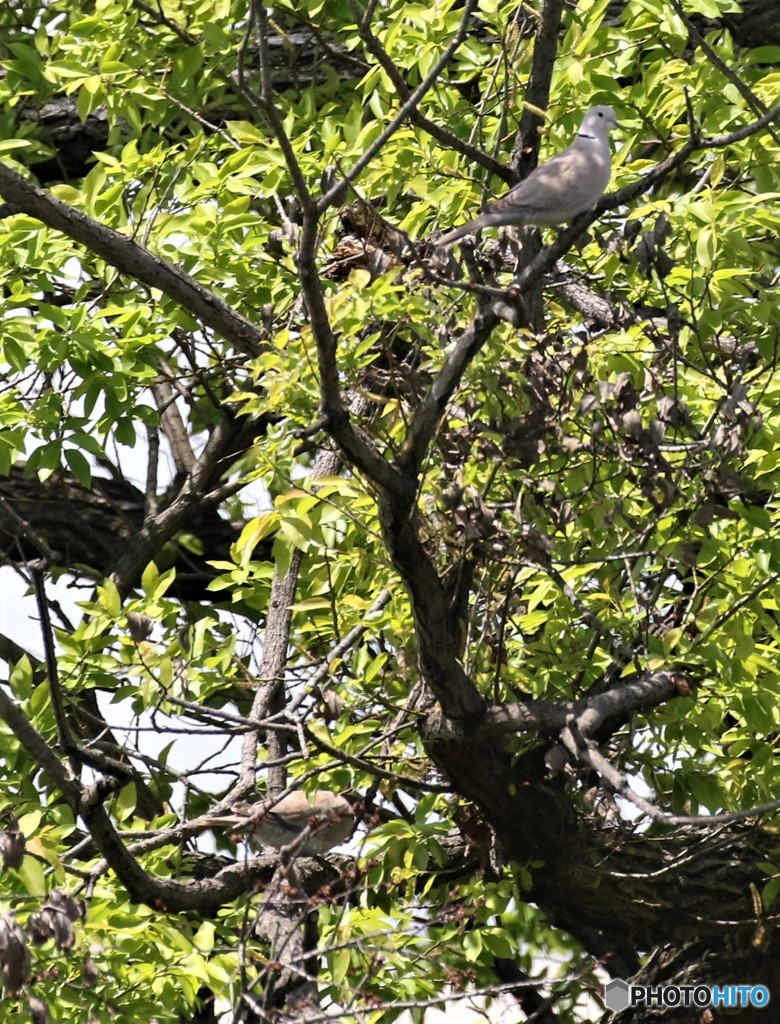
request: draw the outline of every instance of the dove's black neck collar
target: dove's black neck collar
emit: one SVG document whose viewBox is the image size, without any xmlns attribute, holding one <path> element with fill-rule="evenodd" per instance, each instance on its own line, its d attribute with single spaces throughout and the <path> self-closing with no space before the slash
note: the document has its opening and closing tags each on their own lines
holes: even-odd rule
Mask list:
<svg viewBox="0 0 780 1024">
<path fill-rule="evenodd" d="M 596 136 L 591 134 L 582 132 L 578 132 L 577 135 L 578 138 L 583 138 L 591 140 L 595 140 Z"/>
</svg>

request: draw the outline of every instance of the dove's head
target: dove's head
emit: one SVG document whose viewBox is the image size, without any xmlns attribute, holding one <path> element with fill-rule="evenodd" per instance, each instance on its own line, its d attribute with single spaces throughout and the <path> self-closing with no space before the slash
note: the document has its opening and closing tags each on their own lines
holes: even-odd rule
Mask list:
<svg viewBox="0 0 780 1024">
<path fill-rule="evenodd" d="M 592 108 L 586 113 L 580 130 L 581 134 L 589 134 L 603 137 L 607 137 L 611 129 L 620 127 L 612 107 L 607 105 L 600 105 Z"/>
</svg>

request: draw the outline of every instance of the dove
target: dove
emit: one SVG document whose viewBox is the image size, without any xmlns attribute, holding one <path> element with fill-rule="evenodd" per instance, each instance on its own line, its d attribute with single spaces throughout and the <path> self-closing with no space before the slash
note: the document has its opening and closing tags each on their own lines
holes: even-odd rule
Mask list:
<svg viewBox="0 0 780 1024">
<path fill-rule="evenodd" d="M 588 110 L 575 139 L 569 147 L 532 171 L 526 178 L 488 206 L 478 217 L 436 239 L 434 244 L 439 247 L 447 247 L 465 236 L 489 227 L 508 225 L 531 225 L 542 227 L 555 225 L 569 221 L 593 207 L 607 188 L 611 174 L 610 130 L 619 126 L 612 107 L 601 105 Z"/>
<path fill-rule="evenodd" d="M 204 817 L 199 823 L 207 825 L 225 825 L 246 833 L 255 846 L 270 846 L 280 849 L 292 845 L 296 853 L 311 855 L 324 853 L 348 838 L 354 828 L 354 813 L 352 805 L 342 796 L 326 791 L 314 792 L 311 802 L 301 790 L 294 790 L 278 800 L 268 799 L 255 803 L 241 801 L 233 805 L 231 814 Z M 306 832 L 306 837 L 298 847 L 296 840 Z"/>
</svg>

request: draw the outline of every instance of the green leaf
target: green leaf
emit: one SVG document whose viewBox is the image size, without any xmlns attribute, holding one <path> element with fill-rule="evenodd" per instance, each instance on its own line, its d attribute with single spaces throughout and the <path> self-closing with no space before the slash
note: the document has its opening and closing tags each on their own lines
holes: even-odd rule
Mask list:
<svg viewBox="0 0 780 1024">
<path fill-rule="evenodd" d="M 22 864 L 18 870 L 18 876 L 26 892 L 31 896 L 42 897 L 46 895 L 47 891 L 47 885 L 43 867 L 37 859 L 27 853 L 24 858 Z"/>
<path fill-rule="evenodd" d="M 121 610 L 121 599 L 115 583 L 111 580 L 107 580 L 97 588 L 98 600 L 99 606 L 106 611 L 107 614 L 113 618 L 117 618 L 120 614 Z"/>
<path fill-rule="evenodd" d="M 142 588 L 146 596 L 151 600 L 157 600 L 163 596 L 169 589 L 176 577 L 176 570 L 172 568 L 161 573 L 154 562 L 149 562 L 142 573 L 141 584 Z"/>
<path fill-rule="evenodd" d="M 137 796 L 135 783 L 129 783 L 123 786 L 113 803 L 113 809 L 119 821 L 127 821 L 135 814 L 137 803 Z"/>
<path fill-rule="evenodd" d="M 91 485 L 91 467 L 88 461 L 80 450 L 72 448 L 67 448 L 64 452 L 64 457 L 67 464 L 81 484 L 88 489 Z"/>
</svg>

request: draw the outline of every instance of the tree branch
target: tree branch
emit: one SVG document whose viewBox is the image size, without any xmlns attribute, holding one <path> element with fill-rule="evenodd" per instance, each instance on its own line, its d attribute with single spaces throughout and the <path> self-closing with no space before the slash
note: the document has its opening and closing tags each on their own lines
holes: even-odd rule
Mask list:
<svg viewBox="0 0 780 1024">
<path fill-rule="evenodd" d="M 539 138 L 539 125 L 543 122 L 539 112 L 548 110 L 551 79 L 556 58 L 563 11 L 566 5 L 565 0 L 544 0 L 534 44 L 531 72 L 525 95 L 525 101 L 510 161 L 514 174 L 515 182 L 524 178 L 535 168 L 538 160 Z"/>
<path fill-rule="evenodd" d="M 150 251 L 132 239 L 104 225 L 33 185 L 5 164 L 0 161 L 0 194 L 7 200 L 4 215 L 23 212 L 82 244 L 92 253 L 104 259 L 120 272 L 136 279 L 165 294 L 194 316 L 199 322 L 215 331 L 246 355 L 254 357 L 262 350 L 264 334 L 215 294 L 186 273 Z"/>
<path fill-rule="evenodd" d="M 610 689 L 595 696 L 576 701 L 555 702 L 544 700 L 531 700 L 491 707 L 487 710 L 479 727 L 479 736 L 486 742 L 504 735 L 531 732 L 551 732 L 564 729 L 570 717 L 574 716 L 583 735 L 590 736 L 605 726 L 626 721 L 631 715 L 663 703 L 685 691 L 686 681 L 682 672 L 662 671 L 623 681 Z"/>
<path fill-rule="evenodd" d="M 438 374 L 426 396 L 415 411 L 398 463 L 404 473 L 416 478 L 426 455 L 431 440 L 449 401 L 455 392 L 469 364 L 489 338 L 499 319 L 492 304 L 482 303 L 471 323 L 464 331 Z"/>
<path fill-rule="evenodd" d="M 28 720 L 13 699 L 0 687 L 0 715 L 36 764 L 44 771 L 51 781 L 60 791 L 73 809 L 77 811 L 82 795 L 82 787 L 72 770 L 64 765 L 57 756 L 54 750 Z"/>
</svg>

